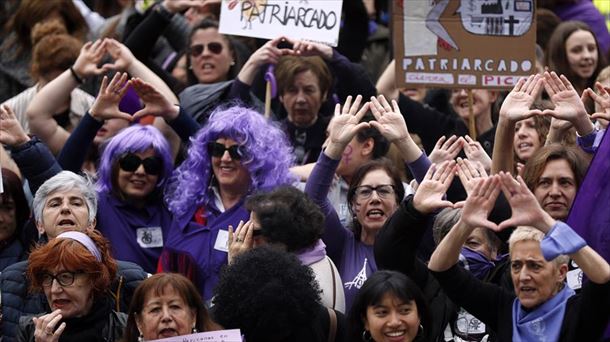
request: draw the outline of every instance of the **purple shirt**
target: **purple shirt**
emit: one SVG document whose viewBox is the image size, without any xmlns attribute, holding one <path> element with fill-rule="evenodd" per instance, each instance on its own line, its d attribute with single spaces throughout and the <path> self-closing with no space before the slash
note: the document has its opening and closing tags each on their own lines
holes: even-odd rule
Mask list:
<svg viewBox="0 0 610 342">
<path fill-rule="evenodd" d="M 163 271 L 178 272 L 190 278 L 198 288 L 205 301 L 212 298 L 213 290 L 217 283 L 221 267 L 227 264 L 228 226 L 237 227 L 241 219 L 245 222 L 249 219 L 249 213 L 245 208 L 243 199 L 227 211 L 221 212 L 210 204 L 206 209 L 205 224 L 197 223 L 193 218 L 198 208 L 194 205 L 188 214 L 176 220 L 176 228 L 171 230 L 165 246 L 164 254 L 160 265 Z"/>
<path fill-rule="evenodd" d="M 162 251 L 164 243 L 172 226 L 172 216 L 168 209 L 163 205 L 161 199 L 140 209 L 136 208 L 128 203 L 119 200 L 109 193 L 99 192 L 98 197 L 97 229 L 109 240 L 112 246 L 113 255 L 116 259 L 133 262 L 141 266 L 146 272 L 155 273 L 158 259 Z"/>
<path fill-rule="evenodd" d="M 305 192 L 312 200 L 318 204 L 325 215 L 325 230 L 322 238 L 327 247 L 327 253 L 337 266 L 343 282 L 346 302 L 346 308 L 348 312 L 358 291 L 371 274 L 377 270 L 372 245 L 367 245 L 356 239 L 351 231 L 343 227 L 335 210 L 327 198 L 327 194 L 332 182 L 334 174 L 339 162 L 328 157 L 321 152 L 319 158 L 306 184 Z"/>
</svg>

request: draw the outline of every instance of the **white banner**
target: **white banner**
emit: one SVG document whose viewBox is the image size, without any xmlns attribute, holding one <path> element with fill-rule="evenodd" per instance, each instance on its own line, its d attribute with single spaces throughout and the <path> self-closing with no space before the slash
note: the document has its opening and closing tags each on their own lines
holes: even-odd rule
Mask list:
<svg viewBox="0 0 610 342">
<path fill-rule="evenodd" d="M 307 40 L 323 43 L 337 47 L 341 17 L 342 0 L 223 0 L 221 6 L 220 26 L 219 31 L 225 34 L 271 39 L 281 36 L 285 36 L 289 38 Z"/>
<path fill-rule="evenodd" d="M 243 342 L 241 333 L 239 329 L 233 329 L 231 330 L 226 330 L 206 332 L 187 335 L 184 335 L 151 341 L 152 342 Z"/>
</svg>

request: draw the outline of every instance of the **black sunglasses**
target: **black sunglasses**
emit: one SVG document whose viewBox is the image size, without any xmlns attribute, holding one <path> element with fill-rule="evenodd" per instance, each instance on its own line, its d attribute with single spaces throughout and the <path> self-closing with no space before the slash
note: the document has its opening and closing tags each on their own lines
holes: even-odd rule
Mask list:
<svg viewBox="0 0 610 342">
<path fill-rule="evenodd" d="M 206 46 L 206 44 L 198 44 L 190 46 L 189 51 L 190 55 L 193 57 L 197 57 L 202 54 Z M 217 42 L 211 42 L 207 44 L 207 49 L 213 54 L 220 54 L 223 50 L 223 46 L 221 43 Z"/>
<path fill-rule="evenodd" d="M 146 173 L 150 175 L 160 175 L 162 168 L 162 160 L 156 156 L 143 159 L 132 153 L 128 153 L 119 159 L 119 165 L 122 170 L 129 172 L 133 172 L 137 170 L 142 164 Z"/>
<path fill-rule="evenodd" d="M 238 145 L 234 145 L 226 148 L 223 144 L 215 142 L 209 142 L 207 146 L 208 148 L 208 154 L 214 157 L 220 158 L 224 155 L 225 151 L 228 151 L 231 159 L 237 160 L 241 160 L 242 156 L 243 156 L 243 152 L 242 148 Z"/>
</svg>

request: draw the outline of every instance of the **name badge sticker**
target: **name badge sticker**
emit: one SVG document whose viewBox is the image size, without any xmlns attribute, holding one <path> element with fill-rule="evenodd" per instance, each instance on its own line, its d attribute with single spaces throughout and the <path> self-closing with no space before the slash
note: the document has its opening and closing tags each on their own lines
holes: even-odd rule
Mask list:
<svg viewBox="0 0 610 342">
<path fill-rule="evenodd" d="M 219 230 L 218 233 L 217 237 L 215 242 L 214 249 L 224 252 L 228 252 L 228 231 L 226 230 Z"/>
<path fill-rule="evenodd" d="M 163 238 L 162 231 L 161 227 L 143 227 L 136 230 L 138 244 L 143 248 L 154 248 L 163 247 Z"/>
</svg>

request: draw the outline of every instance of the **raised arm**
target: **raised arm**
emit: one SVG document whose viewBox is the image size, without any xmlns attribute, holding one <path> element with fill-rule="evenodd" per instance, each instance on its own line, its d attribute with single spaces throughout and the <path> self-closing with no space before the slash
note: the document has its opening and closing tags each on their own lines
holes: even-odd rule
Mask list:
<svg viewBox="0 0 610 342">
<path fill-rule="evenodd" d="M 543 78 L 538 74 L 529 76 L 527 79 L 520 79 L 504 101 L 499 112 L 499 119 L 496 130 L 495 136 L 493 154 L 492 152 L 491 174 L 495 174 L 501 171 L 513 173 L 515 169 L 513 159 L 514 154 L 513 143 L 516 122 L 533 116 L 542 114 L 541 110 L 534 110 L 530 109 L 532 105 L 541 92 L 543 85 Z"/>
<path fill-rule="evenodd" d="M 371 110 L 376 120 L 370 122 L 370 125 L 375 128 L 389 141 L 397 146 L 401 156 L 406 163 L 411 163 L 418 159 L 423 153 L 413 140 L 408 131 L 407 126 L 396 101 L 392 99 L 392 107 L 382 94 L 377 98 L 371 96 Z"/>
<path fill-rule="evenodd" d="M 392 60 L 388 65 L 377 81 L 376 85 L 376 89 L 379 94 L 382 95 L 391 100 L 398 100 L 399 91 L 396 86 L 395 75 L 395 60 Z"/>
<path fill-rule="evenodd" d="M 71 93 L 83 80 L 92 76 L 99 75 L 107 70 L 105 67 L 101 68 L 97 67 L 105 53 L 105 43 L 101 39 L 94 42 L 88 42 L 82 47 L 79 55 L 73 66 L 69 69 L 65 71 L 41 89 L 31 101 L 26 112 L 31 132 L 42 140 L 49 148 L 53 154 L 58 154 L 68 138 L 69 134 L 66 130 L 57 124 L 53 117 L 65 103 L 69 103 L 70 99 Z"/>
<path fill-rule="evenodd" d="M 460 219 L 443 240 L 439 244 L 433 254 L 428 265 L 429 270 L 439 272 L 446 271 L 458 262 L 461 249 L 468 237 L 476 227 L 482 227 L 497 230 L 497 225 L 488 220 L 488 216 L 500 191 L 499 180 L 497 176 L 478 178 L 471 194 L 469 194 L 464 205 Z"/>
<path fill-rule="evenodd" d="M 580 136 L 585 136 L 593 132 L 594 128 L 593 124 L 590 120 L 583 103 L 576 90 L 564 75 L 559 76 L 554 72 L 544 72 L 544 85 L 546 90 L 555 106 L 555 109 L 545 109 L 542 114 L 550 115 L 554 118 L 569 121 Z"/>
<path fill-rule="evenodd" d="M 31 192 L 34 194 L 40 185 L 45 181 L 62 170 L 53 156 L 45 145 L 36 138 L 32 139 L 26 135 L 11 108 L 5 105 L 0 107 L 0 144 L 9 146 L 12 150 L 13 154 L 12 156 L 23 176 L 28 179 Z"/>
</svg>

